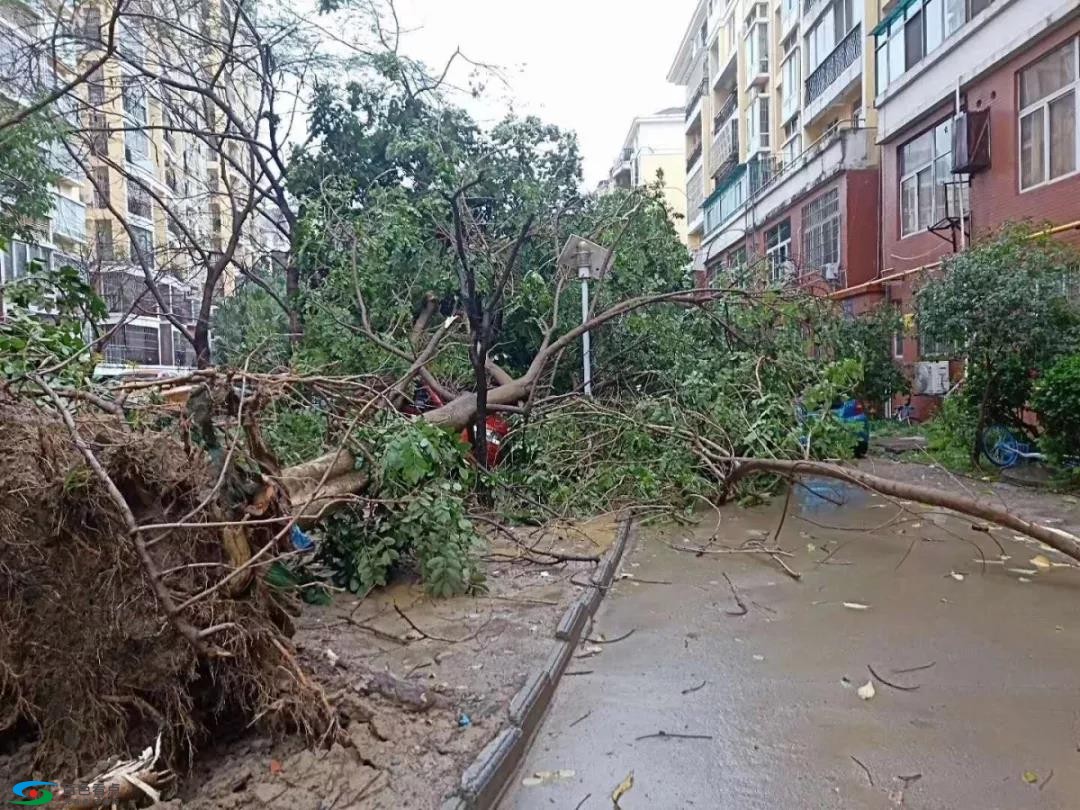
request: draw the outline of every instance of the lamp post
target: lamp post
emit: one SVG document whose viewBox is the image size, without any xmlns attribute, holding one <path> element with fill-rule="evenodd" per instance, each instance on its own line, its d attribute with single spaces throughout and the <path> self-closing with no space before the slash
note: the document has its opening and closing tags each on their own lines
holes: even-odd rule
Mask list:
<svg viewBox="0 0 1080 810">
<path fill-rule="evenodd" d="M 582 324 L 586 323 L 588 319 L 589 307 L 589 294 L 588 283 L 591 273 L 591 254 L 587 243 L 583 240 L 578 243 L 578 274 L 581 281 L 581 302 Z M 590 334 L 587 329 L 582 335 L 583 379 L 583 389 L 586 396 L 591 397 L 592 393 L 591 378 L 591 351 Z"/>
<path fill-rule="evenodd" d="M 581 283 L 581 308 L 582 324 L 588 323 L 589 315 L 589 280 L 600 280 L 607 267 L 611 251 L 595 243 L 572 234 L 562 252 L 559 262 L 561 266 L 576 269 Z M 592 396 L 591 361 L 591 342 L 589 330 L 584 330 L 582 336 L 583 390 L 586 396 Z"/>
</svg>

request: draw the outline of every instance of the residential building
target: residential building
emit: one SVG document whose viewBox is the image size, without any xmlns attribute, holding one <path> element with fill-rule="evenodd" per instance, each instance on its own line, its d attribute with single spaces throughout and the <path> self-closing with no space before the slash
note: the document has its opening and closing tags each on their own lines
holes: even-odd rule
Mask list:
<svg viewBox="0 0 1080 810">
<path fill-rule="evenodd" d="M 874 62 L 863 46 L 867 30 L 875 25 L 879 15 L 878 0 L 700 0 L 686 30 L 668 79 L 687 88 L 686 135 L 689 241 L 702 282 L 720 272 L 752 273 L 763 283 L 797 283 L 832 291 L 876 277 L 879 169 L 873 127 Z"/>
<path fill-rule="evenodd" d="M 610 171 L 603 188 L 629 188 L 656 183 L 661 177 L 665 201 L 677 215 L 674 224 L 681 239 L 686 242 L 686 165 L 683 147 L 684 117 L 682 107 L 661 110 L 653 114 L 634 118 L 619 154 Z"/>
<path fill-rule="evenodd" d="M 881 276 L 836 294 L 855 312 L 884 299 L 907 316 L 914 312 L 914 291 L 926 273 L 938 270 L 940 258 L 1012 221 L 1030 221 L 1080 245 L 1080 5 L 1076 0 L 904 0 L 891 4 L 872 31 L 877 70 L 878 141 L 881 148 Z M 939 347 L 922 346 L 914 319 L 908 317 L 909 328 L 894 339 L 894 354 L 918 381 L 926 364 L 939 356 Z M 919 386 L 913 403 L 918 414 L 927 413 L 940 389 Z M 957 379 L 961 369 L 954 363 L 953 377 Z"/>
<path fill-rule="evenodd" d="M 184 54 L 186 32 L 200 32 L 207 42 L 232 12 L 229 0 L 214 5 L 196 1 L 155 8 L 153 0 L 130 0 L 116 25 L 117 50 L 60 102 L 68 112 L 72 130 L 54 149 L 62 169 L 55 191 L 57 209 L 37 246 L 13 243 L 2 261 L 5 281 L 19 276 L 29 257 L 47 257 L 82 267 L 107 304 L 109 314 L 102 326 L 98 375 L 174 373 L 195 365 L 194 351 L 177 326 L 194 329 L 209 262 L 220 256 L 233 231 L 233 212 L 247 185 L 235 168 L 241 160 L 235 141 L 214 134 L 225 131 L 219 113 L 197 94 L 175 91 L 153 77 L 170 70 L 175 77 L 212 75 L 217 57 L 212 46 Z M 0 10 L 0 68 L 42 73 L 49 68 L 52 85 L 38 79 L 15 101 L 26 102 L 56 85 L 56 79 L 87 69 L 103 55 L 111 9 L 107 2 L 92 0 L 66 16 L 48 3 L 10 3 Z M 251 217 L 234 256 L 235 263 L 253 263 L 259 225 Z M 244 114 L 245 86 L 223 77 L 220 92 L 233 101 L 238 114 Z M 230 268 L 219 287 L 219 295 L 231 290 L 234 276 Z"/>
<path fill-rule="evenodd" d="M 85 206 L 82 200 L 83 175 L 60 144 L 49 147 L 47 160 L 57 174 L 50 190 L 54 208 L 46 221 L 35 224 L 34 240 L 13 239 L 0 254 L 0 283 L 9 283 L 26 275 L 36 260 L 49 267 L 80 263 L 87 241 Z M 8 3 L 0 6 L 0 96 L 7 104 L 21 106 L 70 78 L 76 59 L 70 49 L 58 49 L 53 55 L 34 49 L 41 18 L 36 6 Z M 0 318 L 6 311 L 6 305 L 0 295 Z M 65 109 L 71 118 L 72 108 Z"/>
</svg>

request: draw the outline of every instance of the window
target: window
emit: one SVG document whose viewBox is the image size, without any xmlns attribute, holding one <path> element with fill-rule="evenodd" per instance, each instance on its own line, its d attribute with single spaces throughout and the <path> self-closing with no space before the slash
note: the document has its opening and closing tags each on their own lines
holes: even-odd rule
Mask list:
<svg viewBox="0 0 1080 810">
<path fill-rule="evenodd" d="M 749 28 L 747 39 L 748 50 L 747 63 L 747 70 L 751 78 L 756 74 L 769 73 L 769 61 L 768 52 L 769 44 L 768 27 L 765 22 L 757 22 Z"/>
<path fill-rule="evenodd" d="M 883 93 L 890 83 L 897 81 L 905 72 L 912 69 L 926 56 L 938 48 L 946 38 L 963 26 L 965 22 L 991 5 L 994 0 L 917 0 L 887 18 L 873 32 L 876 37 L 876 52 L 877 94 Z"/>
<path fill-rule="evenodd" d="M 96 257 L 99 261 L 112 261 L 114 257 L 111 220 L 105 219 L 94 221 L 94 249 Z"/>
<path fill-rule="evenodd" d="M 148 124 L 146 97 L 145 90 L 137 77 L 125 76 L 122 82 L 122 98 L 124 114 L 138 124 Z"/>
<path fill-rule="evenodd" d="M 788 166 L 794 163 L 797 158 L 802 154 L 802 140 L 801 135 L 797 134 L 788 139 L 784 144 L 781 151 L 781 158 L 784 166 Z"/>
<path fill-rule="evenodd" d="M 791 247 L 791 227 L 789 219 L 785 219 L 766 232 L 766 259 L 770 267 L 771 281 L 780 282 L 786 279 L 790 271 Z"/>
<path fill-rule="evenodd" d="M 837 41 L 834 28 L 835 20 L 833 15 L 827 14 L 821 17 L 819 21 L 807 35 L 807 65 L 808 73 L 813 71 L 833 49 Z"/>
<path fill-rule="evenodd" d="M 827 265 L 840 265 L 840 234 L 841 218 L 838 189 L 832 189 L 824 195 L 803 206 L 801 212 L 803 227 L 803 260 L 806 271 L 821 271 Z"/>
<path fill-rule="evenodd" d="M 105 103 L 105 81 L 103 68 L 99 66 L 88 76 L 88 103 L 92 106 L 99 106 Z"/>
<path fill-rule="evenodd" d="M 80 10 L 81 20 L 81 36 L 92 42 L 101 42 L 101 36 L 102 18 L 100 9 L 93 6 L 87 6 Z"/>
<path fill-rule="evenodd" d="M 91 133 L 90 148 L 93 155 L 101 157 L 108 157 L 108 150 L 109 132 L 105 114 L 101 112 L 90 112 L 88 119 L 88 123 Z"/>
<path fill-rule="evenodd" d="M 130 214 L 145 219 L 151 219 L 153 212 L 152 198 L 147 190 L 133 180 L 128 183 L 127 205 L 127 209 Z"/>
<path fill-rule="evenodd" d="M 969 210 L 966 183 L 953 182 L 951 172 L 951 131 L 952 123 L 950 119 L 921 134 L 900 148 L 900 168 L 901 236 L 907 236 L 929 228 L 949 216 L 957 216 L 962 206 L 965 213 Z"/>
<path fill-rule="evenodd" d="M 105 362 L 114 365 L 133 363 L 156 365 L 160 364 L 159 332 L 158 328 L 126 324 L 115 330 L 110 336 L 104 347 Z"/>
<path fill-rule="evenodd" d="M 768 149 L 770 141 L 770 122 L 769 95 L 759 95 L 754 97 L 751 103 L 747 120 L 748 132 L 748 149 L 752 152 Z"/>
<path fill-rule="evenodd" d="M 107 207 L 110 203 L 111 195 L 109 177 L 109 172 L 107 167 L 96 167 L 92 169 L 93 199 L 94 207 L 101 208 Z"/>
<path fill-rule="evenodd" d="M 17 240 L 11 240 L 6 250 L 0 254 L 4 270 L 2 275 L 6 281 L 11 281 L 25 276 L 32 271 L 35 263 L 40 263 L 47 266 L 51 263 L 52 250 L 38 245 L 33 245 Z"/>
<path fill-rule="evenodd" d="M 919 4 L 915 4 L 910 10 L 904 29 L 905 57 L 905 70 L 910 70 L 925 56 L 925 43 L 923 37 L 923 10 Z"/>
<path fill-rule="evenodd" d="M 786 59 L 781 68 L 782 84 L 782 116 L 786 120 L 798 113 L 801 94 L 800 59 L 798 49 Z"/>
<path fill-rule="evenodd" d="M 1024 190 L 1073 174 L 1077 171 L 1078 143 L 1077 96 L 1080 92 L 1078 56 L 1078 40 L 1073 39 L 1019 73 L 1020 107 L 1020 188 Z"/>
<path fill-rule="evenodd" d="M 129 257 L 131 261 L 137 264 L 144 263 L 148 267 L 154 267 L 154 253 L 152 232 L 148 229 L 130 226 L 131 238 Z"/>
</svg>

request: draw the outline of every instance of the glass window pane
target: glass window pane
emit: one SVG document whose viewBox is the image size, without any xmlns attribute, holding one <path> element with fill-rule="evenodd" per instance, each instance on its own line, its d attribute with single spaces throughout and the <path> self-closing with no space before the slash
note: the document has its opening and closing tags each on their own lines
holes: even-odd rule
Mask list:
<svg viewBox="0 0 1080 810">
<path fill-rule="evenodd" d="M 1070 173 L 1076 169 L 1076 95 L 1074 91 L 1053 101 L 1049 106 L 1050 137 L 1049 142 L 1049 174 L 1051 179 Z"/>
<path fill-rule="evenodd" d="M 947 188 L 945 184 L 953 180 L 951 172 L 951 156 L 947 154 L 943 157 L 939 157 L 935 162 L 934 183 L 935 181 L 933 222 L 939 221 L 946 216 L 945 196 Z M 955 215 L 955 211 L 949 211 L 949 215 Z"/>
<path fill-rule="evenodd" d="M 965 23 L 965 0 L 944 0 L 944 11 L 945 35 L 948 36 L 959 29 Z"/>
<path fill-rule="evenodd" d="M 924 22 L 926 46 L 926 52 L 929 53 L 939 46 L 943 39 L 943 0 L 928 0 L 925 7 L 924 16 Z"/>
<path fill-rule="evenodd" d="M 1021 72 L 1020 87 L 1021 107 L 1026 107 L 1059 90 L 1076 78 L 1075 49 L 1075 40 L 1070 40 L 1067 44 L 1052 52 L 1030 67 Z"/>
<path fill-rule="evenodd" d="M 940 157 L 951 153 L 951 120 L 946 120 L 936 127 L 934 131 L 934 138 L 935 142 L 934 151 L 936 157 Z"/>
<path fill-rule="evenodd" d="M 1045 179 L 1044 172 L 1044 134 L 1043 109 L 1038 109 L 1021 119 L 1021 187 L 1026 188 L 1039 183 Z"/>
<path fill-rule="evenodd" d="M 907 174 L 926 165 L 932 161 L 934 145 L 934 130 L 929 130 L 911 141 L 901 148 L 901 174 Z"/>
<path fill-rule="evenodd" d="M 890 82 L 894 82 L 905 72 L 905 55 L 904 32 L 904 28 L 900 28 L 890 37 L 889 44 L 889 68 Z"/>
<path fill-rule="evenodd" d="M 923 55 L 923 16 L 920 12 L 907 21 L 905 28 L 905 69 L 911 69 L 920 61 Z"/>
<path fill-rule="evenodd" d="M 888 80 L 887 41 L 882 41 L 879 37 L 879 45 L 876 52 L 877 56 L 876 65 L 876 91 L 879 95 L 884 92 L 888 85 Z"/>
<path fill-rule="evenodd" d="M 918 231 L 917 214 L 917 201 L 916 182 L 914 176 L 904 181 L 901 187 L 901 226 L 902 234 L 906 235 Z"/>
<path fill-rule="evenodd" d="M 918 197 L 918 229 L 925 229 L 932 224 L 934 197 L 934 187 L 933 170 L 930 166 L 918 173 L 917 177 Z"/>
</svg>

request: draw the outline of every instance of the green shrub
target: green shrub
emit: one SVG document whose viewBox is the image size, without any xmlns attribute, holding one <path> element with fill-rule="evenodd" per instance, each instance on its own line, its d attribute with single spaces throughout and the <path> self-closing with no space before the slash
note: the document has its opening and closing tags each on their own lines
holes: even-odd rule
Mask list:
<svg viewBox="0 0 1080 810">
<path fill-rule="evenodd" d="M 1071 355 L 1060 360 L 1048 369 L 1036 385 L 1032 402 L 1044 431 L 1040 446 L 1052 460 L 1060 462 L 1065 458 L 1080 456 L 1080 355 Z"/>
<path fill-rule="evenodd" d="M 966 470 L 971 468 L 971 448 L 974 444 L 978 416 L 977 403 L 973 405 L 968 399 L 960 395 L 945 397 L 940 409 L 926 426 L 926 432 L 929 450 L 934 459 L 944 466 L 951 469 Z"/>
<path fill-rule="evenodd" d="M 472 473 L 465 454 L 467 449 L 456 436 L 424 422 L 393 419 L 385 425 L 365 428 L 361 442 L 368 448 L 377 449 L 378 468 L 373 472 L 378 483 L 379 500 L 368 505 L 353 507 L 333 515 L 324 521 L 319 556 L 332 567 L 334 584 L 360 594 L 386 584 L 395 570 L 406 569 L 419 573 L 427 590 L 438 597 L 464 593 L 482 586 L 484 577 L 475 556 L 481 540 L 467 514 L 465 499 Z"/>
</svg>

